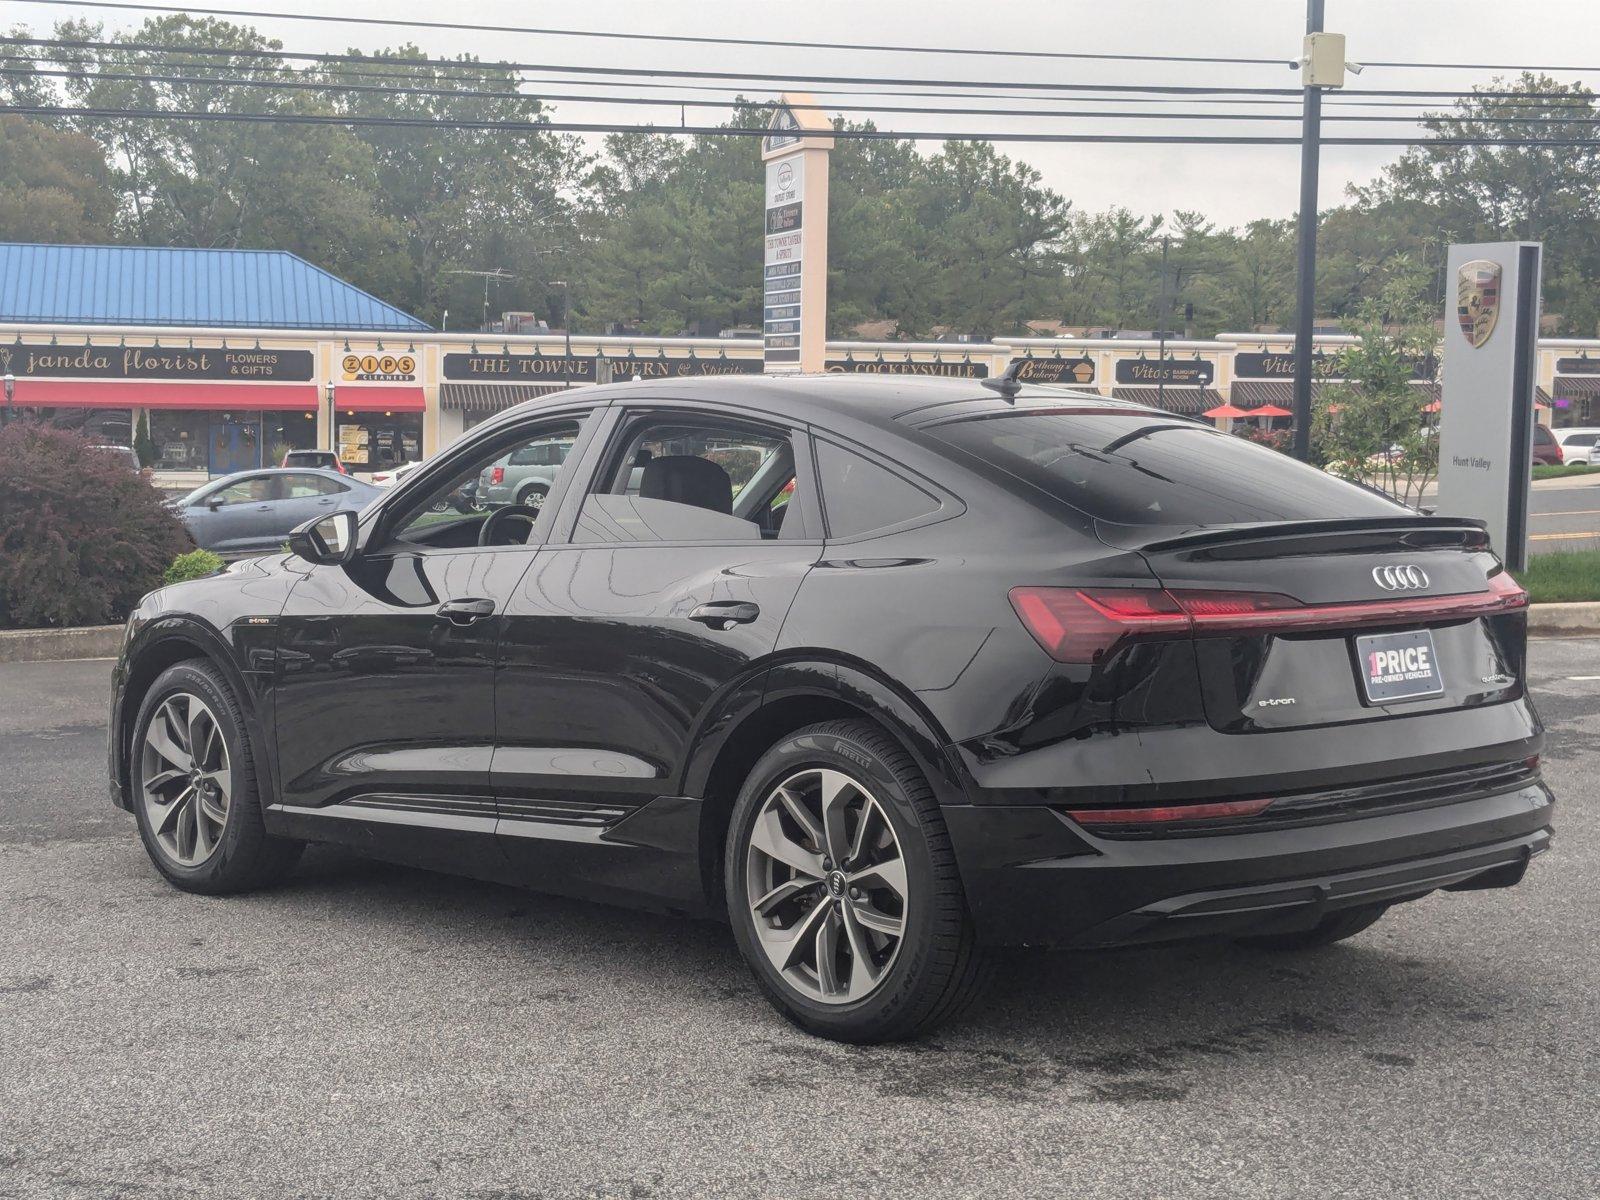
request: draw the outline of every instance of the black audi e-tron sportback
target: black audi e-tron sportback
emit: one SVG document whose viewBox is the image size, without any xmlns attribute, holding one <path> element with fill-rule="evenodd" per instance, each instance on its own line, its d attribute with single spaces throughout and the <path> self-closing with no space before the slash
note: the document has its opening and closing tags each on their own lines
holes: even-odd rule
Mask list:
<svg viewBox="0 0 1600 1200">
<path fill-rule="evenodd" d="M 1470 520 L 1429 517 L 1271 451 L 1172 414 L 1093 395 L 1030 386 L 1010 398 L 975 382 L 838 376 L 655 380 L 578 389 L 522 404 L 478 427 L 361 514 L 333 513 L 298 531 L 286 552 L 151 593 L 129 620 L 110 720 L 111 790 L 167 879 L 192 892 L 239 892 L 283 877 L 306 841 L 342 843 L 381 858 L 570 894 L 724 918 L 767 997 L 806 1030 L 859 1042 L 912 1036 L 946 1018 L 978 990 L 987 945 L 1097 947 L 1221 935 L 1271 949 L 1315 946 L 1359 933 L 1392 905 L 1436 891 L 1510 887 L 1549 843 L 1553 800 L 1538 769 L 1543 730 L 1524 686 L 1525 598 Z M 522 446 L 570 446 L 545 495 L 481 512 L 441 503 Z"/>
</svg>

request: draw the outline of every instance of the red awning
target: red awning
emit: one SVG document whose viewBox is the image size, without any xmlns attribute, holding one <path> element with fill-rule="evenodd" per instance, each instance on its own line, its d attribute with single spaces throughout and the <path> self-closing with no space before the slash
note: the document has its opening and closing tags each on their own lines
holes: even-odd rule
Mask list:
<svg viewBox="0 0 1600 1200">
<path fill-rule="evenodd" d="M 318 387 L 314 384 L 218 383 L 174 383 L 150 381 L 94 380 L 50 380 L 18 379 L 15 384 L 15 404 L 22 406 L 109 408 L 287 410 L 315 411 L 318 406 Z"/>
<path fill-rule="evenodd" d="M 426 407 L 424 391 L 421 387 L 407 386 L 384 386 L 338 385 L 335 391 L 335 405 L 338 410 L 366 412 L 381 411 L 424 412 Z"/>
</svg>

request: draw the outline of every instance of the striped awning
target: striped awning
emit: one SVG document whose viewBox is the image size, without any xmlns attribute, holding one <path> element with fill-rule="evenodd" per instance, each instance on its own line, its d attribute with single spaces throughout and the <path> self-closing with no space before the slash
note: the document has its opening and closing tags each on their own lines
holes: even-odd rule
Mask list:
<svg viewBox="0 0 1600 1200">
<path fill-rule="evenodd" d="M 1567 377 L 1557 376 L 1553 382 L 1555 396 L 1564 399 L 1582 398 L 1600 395 L 1600 377 Z"/>
<path fill-rule="evenodd" d="M 564 390 L 561 384 L 458 383 L 444 382 L 440 388 L 440 409 L 469 412 L 498 412 L 527 400 Z"/>
<path fill-rule="evenodd" d="M 1231 386 L 1230 402 L 1238 407 L 1248 409 L 1271 404 L 1292 410 L 1294 401 L 1294 385 L 1292 381 L 1270 380 L 1235 380 Z M 1325 381 L 1312 381 L 1312 401 L 1317 401 L 1326 385 Z"/>
<path fill-rule="evenodd" d="M 1160 408 L 1173 413 L 1198 415 L 1224 402 L 1222 395 L 1215 389 L 1190 386 L 1169 386 L 1165 388 L 1138 386 L 1134 387 L 1114 387 L 1112 394 L 1114 398 Z"/>
</svg>

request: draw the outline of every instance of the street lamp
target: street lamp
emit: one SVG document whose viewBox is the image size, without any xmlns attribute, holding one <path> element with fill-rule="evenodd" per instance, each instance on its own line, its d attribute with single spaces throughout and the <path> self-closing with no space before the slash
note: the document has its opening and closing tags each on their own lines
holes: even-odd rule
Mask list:
<svg viewBox="0 0 1600 1200">
<path fill-rule="evenodd" d="M 335 383 L 331 377 L 325 385 L 325 392 L 328 416 L 328 449 L 334 450 L 336 446 L 335 427 L 336 412 L 335 414 L 336 392 Z"/>
<path fill-rule="evenodd" d="M 4 375 L 4 391 L 6 422 L 8 425 L 13 417 L 15 382 L 15 375 L 9 372 Z"/>
<path fill-rule="evenodd" d="M 572 358 L 571 317 L 569 282 L 563 279 L 549 281 L 550 286 L 562 288 L 563 301 L 563 322 L 565 338 L 565 353 L 563 363 L 563 384 L 566 389 L 571 387 L 570 374 Z"/>
</svg>

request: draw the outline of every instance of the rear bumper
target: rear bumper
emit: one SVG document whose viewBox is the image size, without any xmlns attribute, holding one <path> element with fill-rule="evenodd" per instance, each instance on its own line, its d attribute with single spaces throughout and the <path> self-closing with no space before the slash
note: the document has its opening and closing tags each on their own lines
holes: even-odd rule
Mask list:
<svg viewBox="0 0 1600 1200">
<path fill-rule="evenodd" d="M 1084 947 L 1124 945 L 1208 936 L 1287 932 L 1313 927 L 1328 912 L 1359 905 L 1410 900 L 1435 890 L 1510 886 L 1520 881 L 1530 859 L 1550 846 L 1553 799 L 1544 784 L 1536 781 L 1511 791 L 1422 809 L 1278 830 L 1132 839 L 1094 837 L 1051 808 L 1040 806 L 954 806 L 944 809 L 980 938 L 987 943 Z"/>
</svg>

